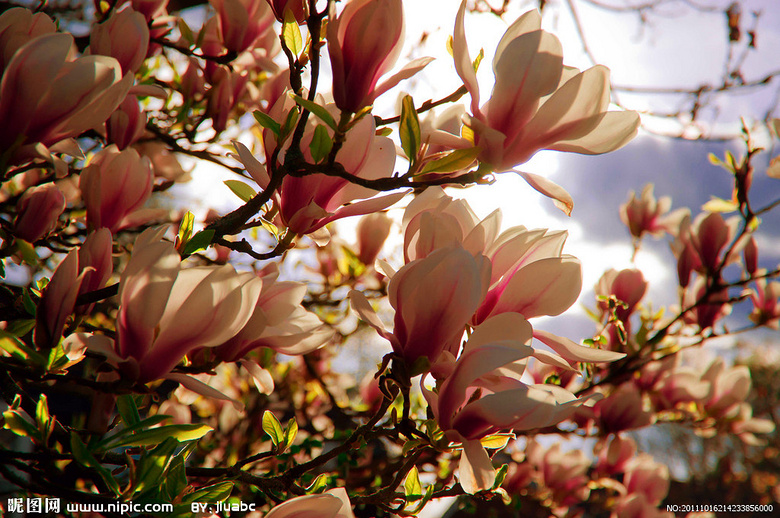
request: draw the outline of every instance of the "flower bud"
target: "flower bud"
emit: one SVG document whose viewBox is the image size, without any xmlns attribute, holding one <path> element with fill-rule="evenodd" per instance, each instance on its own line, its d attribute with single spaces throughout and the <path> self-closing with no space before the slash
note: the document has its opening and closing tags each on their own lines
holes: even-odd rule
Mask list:
<svg viewBox="0 0 780 518">
<path fill-rule="evenodd" d="M 219 31 L 223 45 L 229 51 L 237 53 L 249 49 L 262 34 L 272 26 L 274 19 L 273 14 L 267 3 L 262 0 L 210 0 L 217 13 Z"/>
<path fill-rule="evenodd" d="M 392 220 L 388 217 L 386 213 L 379 212 L 362 217 L 357 227 L 358 250 L 359 249 L 358 257 L 362 263 L 369 266 L 374 264 L 377 257 L 389 234 L 392 224 Z"/>
<path fill-rule="evenodd" d="M 106 131 L 108 141 L 116 145 L 121 151 L 135 142 L 142 136 L 145 129 L 147 120 L 145 112 L 141 111 L 140 106 L 135 96 L 128 96 L 106 122 Z"/>
<path fill-rule="evenodd" d="M 95 229 L 105 227 L 113 232 L 130 223 L 127 218 L 142 206 L 150 196 L 153 188 L 153 177 L 150 160 L 141 157 L 132 147 L 120 152 L 114 144 L 98 153 L 81 174 L 80 185 L 87 212 L 88 227 Z"/>
<path fill-rule="evenodd" d="M 124 75 L 136 73 L 146 58 L 150 37 L 145 16 L 140 13 L 128 8 L 117 12 L 104 22 L 93 26 L 90 36 L 90 54 L 109 56 L 114 57 L 120 64 Z"/>
<path fill-rule="evenodd" d="M 403 42 L 403 8 L 401 0 L 352 0 L 347 2 L 341 13 L 337 16 L 332 11 L 327 29 L 328 51 L 330 56 L 333 76 L 333 94 L 336 105 L 343 111 L 354 112 L 373 103 L 375 96 L 375 88 L 379 78 L 393 67 L 400 53 Z"/>
<path fill-rule="evenodd" d="M 61 190 L 53 183 L 46 184 L 30 188 L 23 194 L 17 205 L 18 214 L 16 219 L 14 233 L 17 237 L 29 242 L 35 242 L 50 233 L 56 226 L 59 217 L 66 207 L 65 197 Z"/>
</svg>

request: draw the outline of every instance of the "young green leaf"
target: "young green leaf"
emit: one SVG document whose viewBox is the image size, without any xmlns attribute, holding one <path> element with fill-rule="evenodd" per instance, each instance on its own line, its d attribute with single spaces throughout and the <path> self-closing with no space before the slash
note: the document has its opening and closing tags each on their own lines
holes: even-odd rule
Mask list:
<svg viewBox="0 0 780 518">
<path fill-rule="evenodd" d="M 406 95 L 402 101 L 402 105 L 400 121 L 399 134 L 401 142 L 401 146 L 405 154 L 411 163 L 415 163 L 421 146 L 421 136 L 418 116 L 415 108 L 413 99 L 410 95 Z"/>
<path fill-rule="evenodd" d="M 330 476 L 327 474 L 323 473 L 318 475 L 314 481 L 309 486 L 305 488 L 306 494 L 317 494 L 323 492 L 327 488 Z"/>
<path fill-rule="evenodd" d="M 278 137 L 281 131 L 281 125 L 270 117 L 270 116 L 259 110 L 253 111 L 253 114 L 255 119 L 259 125 L 271 131 Z"/>
<path fill-rule="evenodd" d="M 414 466 L 408 473 L 404 484 L 405 494 L 407 501 L 415 501 L 421 499 L 423 495 L 421 483 L 419 477 L 418 469 Z"/>
<path fill-rule="evenodd" d="M 117 410 L 121 418 L 127 427 L 137 425 L 141 421 L 139 412 L 133 396 L 129 394 L 125 394 L 117 397 L 116 404 Z"/>
<path fill-rule="evenodd" d="M 174 438 L 181 442 L 197 440 L 213 430 L 212 428 L 206 425 L 190 424 L 174 424 L 155 428 L 143 430 L 129 436 L 120 438 L 119 440 L 110 442 L 111 448 L 116 448 L 130 446 L 149 446 L 159 444 L 170 437 Z"/>
<path fill-rule="evenodd" d="M 310 152 L 315 163 L 319 163 L 329 156 L 333 145 L 333 141 L 324 125 L 320 124 L 316 126 L 310 145 Z"/>
<path fill-rule="evenodd" d="M 299 114 L 298 109 L 292 109 L 288 114 L 282 127 L 281 128 L 278 140 L 280 143 L 285 141 L 292 132 L 295 127 L 298 120 Z"/>
<path fill-rule="evenodd" d="M 298 105 L 310 112 L 326 123 L 329 127 L 335 131 L 338 128 L 335 120 L 327 110 L 326 108 L 312 101 L 291 93 L 290 95 Z"/>
<path fill-rule="evenodd" d="M 95 469 L 106 484 L 117 496 L 121 492 L 117 482 L 112 475 L 110 471 L 97 461 L 87 448 L 80 438 L 75 432 L 71 432 L 70 439 L 70 450 L 77 462 L 87 467 Z"/>
<path fill-rule="evenodd" d="M 247 202 L 257 194 L 255 190 L 245 183 L 238 180 L 225 180 L 223 183 L 237 196 L 243 201 Z"/>
<path fill-rule="evenodd" d="M 200 250 L 207 248 L 211 242 L 215 232 L 214 229 L 207 229 L 198 232 L 188 241 L 182 252 L 182 256 L 186 257 Z"/>
<path fill-rule="evenodd" d="M 192 235 L 194 220 L 194 216 L 191 211 L 187 211 L 181 221 L 178 233 L 178 241 L 179 249 L 181 249 L 187 244 L 189 240 Z"/>
<path fill-rule="evenodd" d="M 9 430 L 15 434 L 24 437 L 28 437 L 38 439 L 39 434 L 34 424 L 29 421 L 29 417 L 17 410 L 10 409 L 2 412 L 3 422 L 3 428 Z"/>
<path fill-rule="evenodd" d="M 288 49 L 292 52 L 294 56 L 298 57 L 303 49 L 303 42 L 299 26 L 291 9 L 286 9 L 284 15 L 284 19 L 282 29 L 282 38 Z"/>
<path fill-rule="evenodd" d="M 221 502 L 227 499 L 230 495 L 233 489 L 233 483 L 229 481 L 226 481 L 203 487 L 196 491 L 185 496 L 182 500 L 186 503 L 195 502 L 205 502 L 212 503 Z"/>
<path fill-rule="evenodd" d="M 426 163 L 420 172 L 420 174 L 436 172 L 441 173 L 450 173 L 464 170 L 472 166 L 480 152 L 480 148 L 475 147 L 460 149 L 451 152 L 437 159 Z"/>
<path fill-rule="evenodd" d="M 298 430 L 298 426 L 297 422 L 293 416 L 288 422 L 284 432 L 284 440 L 283 449 L 285 450 L 290 447 L 293 443 L 297 435 Z"/>
<path fill-rule="evenodd" d="M 270 437 L 274 445 L 277 446 L 284 443 L 285 436 L 279 421 L 273 413 L 267 410 L 263 413 L 262 424 L 262 428 Z"/>
<path fill-rule="evenodd" d="M 41 394 L 36 406 L 36 422 L 39 433 L 43 443 L 46 444 L 53 430 L 54 420 L 49 413 L 48 402 L 45 394 Z"/>
<path fill-rule="evenodd" d="M 499 469 L 496 475 L 495 480 L 491 488 L 493 490 L 499 488 L 502 484 L 507 474 L 508 470 L 508 464 L 503 464 Z"/>
</svg>

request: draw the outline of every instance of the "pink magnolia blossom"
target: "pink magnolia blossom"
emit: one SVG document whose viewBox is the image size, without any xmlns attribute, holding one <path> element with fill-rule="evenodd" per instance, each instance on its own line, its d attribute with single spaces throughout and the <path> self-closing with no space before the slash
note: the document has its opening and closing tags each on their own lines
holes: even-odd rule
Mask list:
<svg viewBox="0 0 780 518">
<path fill-rule="evenodd" d="M 458 360 L 446 353 L 452 360 L 442 359 L 437 371 L 443 374 L 433 391 L 422 385 L 423 393 L 439 425 L 449 440 L 462 443 L 464 450 L 460 465 L 461 483 L 467 492 L 490 488 L 495 476 L 491 462 L 478 440 L 505 429 L 525 430 L 550 426 L 570 417 L 574 411 L 592 397 L 578 399 L 570 392 L 556 385 L 527 385 L 520 381 L 526 359 L 536 353 L 529 345 L 532 338 L 532 328 L 520 314 L 502 314 L 475 327 Z"/>
<path fill-rule="evenodd" d="M 260 36 L 273 26 L 274 14 L 265 0 L 209 0 L 217 13 L 218 25 L 220 38 L 225 48 L 231 52 L 241 52 L 250 48 Z"/>
<path fill-rule="evenodd" d="M 299 24 L 303 23 L 306 19 L 308 4 L 307 0 L 266 0 L 274 14 L 275 18 L 279 21 L 284 21 L 285 11 L 290 10 L 294 18 Z"/>
<path fill-rule="evenodd" d="M 630 192 L 628 202 L 620 206 L 620 218 L 628 228 L 633 237 L 640 238 L 646 233 L 658 238 L 665 232 L 672 233 L 679 225 L 681 218 L 689 211 L 685 209 L 679 209 L 668 214 L 671 204 L 671 197 L 663 197 L 657 200 L 653 194 L 654 184 L 646 184 L 643 189 L 638 199 L 634 191 Z"/>
<path fill-rule="evenodd" d="M 306 495 L 293 498 L 275 507 L 265 515 L 265 518 L 354 518 L 348 495 L 344 488 L 336 488 L 321 494 Z"/>
<path fill-rule="evenodd" d="M 151 195 L 154 178 L 151 167 L 151 163 L 148 158 L 141 158 L 137 151 L 131 147 L 120 152 L 114 144 L 99 152 L 81 173 L 80 186 L 87 211 L 87 220 L 90 227 L 95 229 L 103 227 L 108 228 L 113 232 L 117 230 L 134 224 L 134 218 L 143 218 L 143 213 L 137 213 Z"/>
<path fill-rule="evenodd" d="M 208 100 L 206 114 L 213 119 L 213 127 L 215 131 L 220 132 L 226 129 L 231 113 L 238 104 L 243 94 L 249 78 L 245 72 L 231 71 L 224 67 L 220 67 L 215 71 L 212 81 L 212 88 L 207 92 Z"/>
<path fill-rule="evenodd" d="M 113 272 L 113 262 L 112 251 L 113 245 L 111 232 L 105 228 L 101 228 L 89 234 L 78 250 L 78 258 L 79 270 L 83 272 L 83 278 L 79 290 L 79 295 L 104 288 Z M 85 307 L 80 310 L 86 312 L 87 308 Z"/>
<path fill-rule="evenodd" d="M 639 454 L 627 463 L 626 470 L 623 483 L 627 490 L 628 494 L 640 493 L 645 497 L 648 503 L 656 506 L 660 504 L 668 493 L 670 482 L 670 476 L 668 467 L 663 464 L 657 462 L 648 454 Z"/>
<path fill-rule="evenodd" d="M 688 216 L 682 218 L 676 240 L 672 244 L 672 250 L 678 261 L 678 274 L 680 286 L 687 287 L 690 280 L 690 275 L 693 270 L 705 274 L 713 273 L 721 263 L 729 263 L 737 260 L 737 254 L 741 251 L 741 247 L 735 247 L 728 258 L 720 255 L 736 234 L 739 218 L 735 217 L 725 221 L 720 213 L 702 213 L 691 223 Z M 747 245 L 747 240 L 742 245 Z"/>
<path fill-rule="evenodd" d="M 342 110 L 349 112 L 356 112 L 364 106 L 371 105 L 377 94 L 377 83 L 380 77 L 392 68 L 399 56 L 402 47 L 404 27 L 402 0 L 349 0 L 338 15 L 331 11 L 327 30 L 328 50 L 330 57 L 333 76 L 333 94 L 336 105 Z"/>
<path fill-rule="evenodd" d="M 123 78 L 119 63 L 113 58 L 101 56 L 86 56 L 73 60 L 69 59 L 73 43 L 72 35 L 55 33 L 35 37 L 19 48 L 7 64 L 0 83 L 0 152 L 12 152 L 17 156 L 13 161 L 22 160 L 32 152 L 32 147 L 37 143 L 49 146 L 68 138 L 74 137 L 103 123 L 124 99 L 132 83 L 132 77 L 128 75 Z"/>
<path fill-rule="evenodd" d="M 43 12 L 34 13 L 24 7 L 14 7 L 3 12 L 0 16 L 0 73 L 4 71 L 14 54 L 21 46 L 38 36 L 56 32 L 56 27 L 53 20 Z"/>
<path fill-rule="evenodd" d="M 640 117 L 634 112 L 608 112 L 610 99 L 609 70 L 601 65 L 582 72 L 563 65 L 561 44 L 555 36 L 542 30 L 540 14 L 534 10 L 523 15 L 509 27 L 499 43 L 493 62 L 495 82 L 491 98 L 480 108 L 480 93 L 466 41 L 464 25 L 466 6 L 465 0 L 459 9 L 455 25 L 453 48 L 455 67 L 471 96 L 471 116 L 468 122 L 475 134 L 475 144 L 481 148 L 480 161 L 491 165 L 494 171 L 503 172 L 525 162 L 538 150 L 545 149 L 591 154 L 605 153 L 620 148 L 636 135 Z"/>
<path fill-rule="evenodd" d="M 703 277 L 697 276 L 693 284 L 686 288 L 683 297 L 683 303 L 685 307 L 694 307 L 684 315 L 684 320 L 686 323 L 698 325 L 701 329 L 705 329 L 714 326 L 717 321 L 731 313 L 731 306 L 728 302 L 730 297 L 727 289 L 721 289 L 709 295 L 706 301 L 699 303 L 707 291 L 707 280 Z"/>
<path fill-rule="evenodd" d="M 93 25 L 90 37 L 90 45 L 89 50 L 90 54 L 114 57 L 119 62 L 124 74 L 135 74 L 140 68 L 147 56 L 150 36 L 146 20 L 143 14 L 135 11 L 129 7 L 116 12 L 107 20 L 101 23 Z"/>
<path fill-rule="evenodd" d="M 285 176 L 277 200 L 282 221 L 289 229 L 298 234 L 312 234 L 330 222 L 344 217 L 367 214 L 385 209 L 402 198 L 406 193 L 396 193 L 364 200 L 376 194 L 374 190 L 351 183 L 346 179 L 320 174 L 314 174 L 301 177 Z M 395 162 L 395 146 L 389 138 L 377 135 L 373 117 L 364 117 L 347 132 L 345 141 L 336 159 L 348 173 L 361 178 L 372 179 L 391 177 Z M 237 157 L 261 188 L 266 188 L 271 180 L 265 168 L 243 144 L 236 143 Z M 293 100 L 286 95 L 281 97 L 268 114 L 276 120 L 284 120 L 286 113 L 295 106 Z M 309 117 L 310 122 L 304 134 L 301 148 L 307 161 L 313 162 L 309 145 L 313 137 L 316 125 L 313 117 Z M 277 143 L 271 130 L 264 130 L 264 144 L 267 158 L 273 156 Z M 279 165 L 283 165 L 284 146 L 279 154 Z M 335 106 L 329 105 L 328 110 L 335 112 Z M 331 138 L 333 131 L 328 129 Z"/>
<path fill-rule="evenodd" d="M 644 399 L 641 393 L 633 383 L 625 383 L 607 397 L 596 402 L 591 409 L 584 409 L 585 412 L 591 410 L 601 431 L 606 434 L 641 428 L 651 425 L 655 420 L 653 413 L 649 409 L 645 409 Z"/>
<path fill-rule="evenodd" d="M 618 318 L 624 322 L 628 322 L 629 317 L 635 310 L 637 305 L 643 298 L 647 290 L 648 284 L 641 271 L 634 269 L 626 269 L 619 271 L 611 269 L 604 273 L 597 283 L 594 289 L 596 295 L 606 296 L 610 296 L 614 295 L 617 300 L 625 304 L 625 307 L 619 305 L 615 311 Z M 607 312 L 608 307 L 606 302 L 599 302 L 599 308 L 602 313 Z"/>
<path fill-rule="evenodd" d="M 526 460 L 535 467 L 538 472 L 538 477 L 542 486 L 552 491 L 552 498 L 558 507 L 567 507 L 587 500 L 590 490 L 587 485 L 590 479 L 586 474 L 592 463 L 583 450 L 577 449 L 566 451 L 561 451 L 561 444 L 557 443 L 546 449 L 534 441 L 529 441 L 526 450 Z"/>
<path fill-rule="evenodd" d="M 128 95 L 106 122 L 106 134 L 109 142 L 116 145 L 120 151 L 131 145 L 141 138 L 146 128 L 147 117 L 146 112 L 142 111 L 136 96 Z"/>
<path fill-rule="evenodd" d="M 393 349 L 410 367 L 418 358 L 425 357 L 433 364 L 444 350 L 456 357 L 467 322 L 484 296 L 485 283 L 489 275 L 489 264 L 483 256 L 474 257 L 461 248 L 449 248 L 436 251 L 426 258 L 413 261 L 396 272 L 388 286 L 389 303 L 396 310 L 393 333 L 386 331 L 366 299 L 361 293 L 353 290 L 349 295 L 352 308 L 382 336 L 391 342 Z"/>
<path fill-rule="evenodd" d="M 14 234 L 19 238 L 29 242 L 34 242 L 44 237 L 56 228 L 59 217 L 66 207 L 65 197 L 61 190 L 53 183 L 49 182 L 26 190 L 17 203 L 17 217 L 14 224 Z"/>
<path fill-rule="evenodd" d="M 385 242 L 391 231 L 392 221 L 386 213 L 382 212 L 376 212 L 362 217 L 357 226 L 357 231 L 358 257 L 363 264 L 368 265 L 373 265 Z"/>
<path fill-rule="evenodd" d="M 303 308 L 301 303 L 306 293 L 306 284 L 289 281 L 277 281 L 278 271 L 275 267 L 262 276 L 262 289 L 253 313 L 247 323 L 240 331 L 223 343 L 214 348 L 214 354 L 223 361 L 237 361 L 251 351 L 260 347 L 267 347 L 287 355 L 299 355 L 306 354 L 320 347 L 333 337 L 333 332 L 314 315 Z"/>
<path fill-rule="evenodd" d="M 78 254 L 77 250 L 72 250 L 57 267 L 49 282 L 43 291 L 36 312 L 36 325 L 34 331 L 34 342 L 40 348 L 50 348 L 56 345 L 62 335 L 68 316 L 73 312 L 82 277 L 79 275 Z"/>
<path fill-rule="evenodd" d="M 651 395 L 656 409 L 673 409 L 682 404 L 703 400 L 710 391 L 710 383 L 701 377 L 700 373 L 691 368 L 685 367 L 677 367 L 672 370 L 665 371 L 655 385 Z"/>
<path fill-rule="evenodd" d="M 750 297 L 753 304 L 753 310 L 749 316 L 750 320 L 758 325 L 765 325 L 776 330 L 780 329 L 780 282 L 767 280 L 762 278 L 756 280 L 755 285 L 755 290 L 750 290 Z"/>
<path fill-rule="evenodd" d="M 636 454 L 637 450 L 637 446 L 635 441 L 629 437 L 624 437 L 620 435 L 614 435 L 609 441 L 609 443 L 598 452 L 598 459 L 596 467 L 597 472 L 609 475 L 623 473 L 627 470 L 628 463 Z"/>
<path fill-rule="evenodd" d="M 752 384 L 750 370 L 745 365 L 727 367 L 722 359 L 717 358 L 707 369 L 702 376 L 702 380 L 709 382 L 709 393 L 703 400 L 703 407 L 710 416 L 720 417 L 733 412 L 739 404 L 745 401 L 750 392 Z"/>
<path fill-rule="evenodd" d="M 172 243 L 161 241 L 163 230 L 149 229 L 137 238 L 130 260 L 120 278 L 119 298 L 120 306 L 117 318 L 117 331 L 116 354 L 124 361 L 120 366 L 127 377 L 142 382 L 151 381 L 167 375 L 185 355 L 197 348 L 218 346 L 240 331 L 252 316 L 261 292 L 262 280 L 252 273 L 238 273 L 230 266 L 181 268 L 181 260 Z"/>
</svg>

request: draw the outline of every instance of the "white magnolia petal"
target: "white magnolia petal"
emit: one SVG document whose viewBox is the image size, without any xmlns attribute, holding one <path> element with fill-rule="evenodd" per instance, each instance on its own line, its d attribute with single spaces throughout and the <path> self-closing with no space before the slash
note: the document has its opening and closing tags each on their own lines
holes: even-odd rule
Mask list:
<svg viewBox="0 0 780 518">
<path fill-rule="evenodd" d="M 578 344 L 567 338 L 559 336 L 543 330 L 536 329 L 533 333 L 533 336 L 552 349 L 562 357 L 571 362 L 612 362 L 624 358 L 626 354 L 617 352 L 583 346 Z"/>
</svg>

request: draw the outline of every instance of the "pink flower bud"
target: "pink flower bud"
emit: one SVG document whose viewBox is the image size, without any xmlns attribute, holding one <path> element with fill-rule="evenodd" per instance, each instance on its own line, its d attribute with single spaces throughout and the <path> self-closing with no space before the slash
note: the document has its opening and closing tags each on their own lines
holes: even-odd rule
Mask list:
<svg viewBox="0 0 780 518">
<path fill-rule="evenodd" d="M 201 69 L 197 59 L 190 57 L 188 59 L 188 65 L 181 79 L 180 91 L 184 99 L 196 101 L 202 99 L 206 92 L 205 85 L 205 80 Z"/>
<path fill-rule="evenodd" d="M 349 0 L 338 16 L 332 10 L 327 29 L 328 51 L 330 56 L 333 76 L 333 94 L 336 105 L 343 111 L 355 112 L 364 107 L 372 104 L 375 98 L 375 89 L 379 78 L 393 67 L 402 49 L 404 25 L 402 0 Z"/>
<path fill-rule="evenodd" d="M 113 272 L 112 241 L 111 232 L 106 228 L 101 228 L 89 234 L 78 251 L 79 269 L 84 275 L 79 291 L 79 295 L 103 288 Z"/>
<path fill-rule="evenodd" d="M 34 342 L 40 348 L 50 348 L 56 345 L 62 335 L 67 318 L 73 311 L 82 278 L 78 274 L 78 256 L 76 250 L 72 250 L 58 266 L 43 292 L 37 308 L 36 317 L 36 326 L 34 330 Z"/>
<path fill-rule="evenodd" d="M 754 236 L 750 236 L 743 250 L 744 264 L 746 272 L 751 275 L 755 274 L 758 268 L 758 250 Z"/>
<path fill-rule="evenodd" d="M 113 232 L 132 222 L 128 218 L 131 214 L 141 208 L 151 194 L 153 186 L 153 177 L 150 160 L 139 156 L 138 152 L 131 148 L 120 152 L 116 146 L 112 145 L 99 152 L 82 172 L 80 180 L 80 185 L 87 212 L 87 221 L 90 228 L 96 229 L 104 227 L 109 229 Z"/>
<path fill-rule="evenodd" d="M 138 140 L 143 134 L 146 127 L 147 118 L 145 112 L 141 111 L 137 98 L 131 95 L 123 101 L 115 112 L 111 115 L 106 123 L 106 131 L 108 141 L 116 145 L 121 151 L 126 148 Z"/>
<path fill-rule="evenodd" d="M 379 212 L 362 217 L 357 227 L 358 248 L 359 250 L 358 257 L 363 264 L 368 265 L 373 265 L 386 240 L 389 235 L 392 224 L 392 220 L 383 212 Z"/>
<path fill-rule="evenodd" d="M 756 325 L 765 325 L 773 329 L 780 329 L 780 282 L 774 281 L 769 282 L 765 279 L 758 279 L 756 282 L 756 289 L 750 291 L 750 296 L 754 307 L 749 317 Z"/>
<path fill-rule="evenodd" d="M 601 430 L 605 433 L 616 433 L 621 431 L 646 427 L 654 422 L 653 413 L 645 410 L 642 395 L 633 383 L 625 383 L 609 396 L 597 402 L 593 407 L 594 414 L 597 418 Z"/>
<path fill-rule="evenodd" d="M 58 219 L 66 207 L 65 197 L 61 190 L 53 183 L 48 183 L 27 189 L 17 203 L 17 216 L 14 227 L 14 234 L 21 239 L 30 242 L 35 242 L 48 234 L 56 227 Z"/>
<path fill-rule="evenodd" d="M 146 58 L 150 35 L 146 20 L 143 14 L 128 8 L 114 13 L 109 19 L 102 23 L 93 25 L 92 31 L 90 35 L 90 42 L 89 53 L 95 55 L 113 56 L 120 64 L 124 74 L 133 74 L 138 71 Z"/>
<path fill-rule="evenodd" d="M 602 275 L 594 289 L 596 295 L 609 296 L 614 295 L 618 301 L 625 303 L 627 307 L 618 306 L 616 309 L 616 314 L 619 319 L 627 324 L 630 316 L 634 311 L 636 306 L 646 293 L 648 285 L 640 271 L 635 269 L 626 269 L 619 271 L 611 269 Z M 603 301 L 599 303 L 599 308 L 603 313 L 609 309 L 607 303 Z"/>
<path fill-rule="evenodd" d="M 286 10 L 291 10 L 296 21 L 301 25 L 306 19 L 308 2 L 305 0 L 266 0 L 270 6 L 275 16 L 278 21 L 284 21 L 284 15 Z"/>
<path fill-rule="evenodd" d="M 215 131 L 220 132 L 225 130 L 232 110 L 237 106 L 249 78 L 247 74 L 229 71 L 221 66 L 214 74 L 213 86 L 208 93 L 207 115 L 213 119 L 213 127 Z"/>
<path fill-rule="evenodd" d="M 209 0 L 217 12 L 221 40 L 225 48 L 232 52 L 241 52 L 250 48 L 261 35 L 273 25 L 274 15 L 266 1 L 262 0 Z"/>
</svg>

